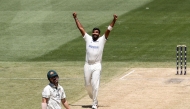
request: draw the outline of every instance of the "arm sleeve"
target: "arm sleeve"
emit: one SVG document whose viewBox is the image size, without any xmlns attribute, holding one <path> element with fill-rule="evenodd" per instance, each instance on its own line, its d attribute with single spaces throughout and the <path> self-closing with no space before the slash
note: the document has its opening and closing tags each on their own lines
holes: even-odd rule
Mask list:
<svg viewBox="0 0 190 109">
<path fill-rule="evenodd" d="M 41 105 L 42 109 L 47 109 L 47 103 L 42 103 Z"/>
</svg>

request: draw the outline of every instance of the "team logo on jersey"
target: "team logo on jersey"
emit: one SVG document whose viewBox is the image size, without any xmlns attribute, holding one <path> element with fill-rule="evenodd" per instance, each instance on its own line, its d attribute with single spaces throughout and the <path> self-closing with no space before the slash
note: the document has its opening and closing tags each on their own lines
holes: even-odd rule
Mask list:
<svg viewBox="0 0 190 109">
<path fill-rule="evenodd" d="M 90 48 L 98 49 L 100 47 L 98 46 L 89 45 Z"/>
</svg>

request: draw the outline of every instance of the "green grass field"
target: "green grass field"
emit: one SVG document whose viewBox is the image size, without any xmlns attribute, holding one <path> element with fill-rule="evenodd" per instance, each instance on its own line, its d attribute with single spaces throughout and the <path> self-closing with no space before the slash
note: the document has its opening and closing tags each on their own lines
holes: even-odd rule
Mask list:
<svg viewBox="0 0 190 109">
<path fill-rule="evenodd" d="M 109 4 L 107 0 L 95 1 L 73 0 L 47 0 L 43 1 L 29 0 L 17 0 L 11 1 L 1 0 L 0 3 L 0 55 L 0 79 L 1 86 L 0 93 L 0 104 L 2 109 L 18 109 L 23 108 L 32 109 L 40 108 L 41 104 L 41 90 L 49 83 L 45 76 L 48 70 L 53 69 L 57 71 L 61 78 L 60 83 L 66 91 L 69 102 L 72 103 L 86 95 L 86 94 L 83 84 L 83 68 L 85 53 L 85 43 L 78 30 L 72 17 L 72 12 L 77 12 L 80 21 L 86 30 L 90 34 L 92 27 L 99 27 L 103 33 L 111 21 L 113 14 L 118 14 L 118 20 L 113 29 L 105 46 L 103 58 L 103 68 L 101 84 L 106 84 L 112 78 L 121 74 L 129 68 L 134 67 L 175 67 L 176 55 L 176 45 L 186 44 L 189 48 L 190 22 L 190 1 L 186 0 L 181 1 L 177 0 L 116 0 L 110 0 Z M 190 56 L 187 52 L 187 58 Z"/>
</svg>

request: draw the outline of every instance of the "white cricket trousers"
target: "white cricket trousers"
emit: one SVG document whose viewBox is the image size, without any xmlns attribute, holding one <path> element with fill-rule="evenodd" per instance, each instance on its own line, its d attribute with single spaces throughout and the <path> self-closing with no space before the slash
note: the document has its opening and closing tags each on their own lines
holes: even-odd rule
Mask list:
<svg viewBox="0 0 190 109">
<path fill-rule="evenodd" d="M 98 92 L 100 82 L 101 68 L 102 70 L 101 63 L 98 63 L 90 65 L 87 63 L 85 63 L 84 68 L 84 73 L 85 87 L 89 95 L 89 96 L 93 101 L 93 103 L 96 103 L 97 102 L 97 98 Z"/>
</svg>

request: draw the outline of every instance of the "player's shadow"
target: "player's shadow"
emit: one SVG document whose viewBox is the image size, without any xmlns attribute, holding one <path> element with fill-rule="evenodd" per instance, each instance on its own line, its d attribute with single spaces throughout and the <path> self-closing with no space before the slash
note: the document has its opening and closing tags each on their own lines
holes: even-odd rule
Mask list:
<svg viewBox="0 0 190 109">
<path fill-rule="evenodd" d="M 74 105 L 70 104 L 70 106 L 81 106 L 83 108 L 92 108 L 92 105 Z M 97 107 L 110 107 L 108 106 L 104 106 L 100 105 Z"/>
<path fill-rule="evenodd" d="M 92 105 L 83 105 L 80 107 L 85 108 L 92 108 Z"/>
</svg>

